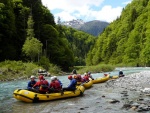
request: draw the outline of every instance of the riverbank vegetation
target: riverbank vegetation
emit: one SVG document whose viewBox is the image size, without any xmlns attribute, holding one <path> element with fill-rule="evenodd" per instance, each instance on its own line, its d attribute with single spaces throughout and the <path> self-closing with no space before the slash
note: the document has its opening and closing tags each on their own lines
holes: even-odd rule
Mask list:
<svg viewBox="0 0 150 113">
<path fill-rule="evenodd" d="M 92 66 L 78 66 L 74 67 L 77 68 L 77 72 L 81 74 L 84 74 L 86 72 L 97 73 L 106 72 L 113 71 L 115 68 L 115 66 L 111 65 L 107 64 L 109 65 L 105 64 L 98 64 L 100 65 Z"/>
<path fill-rule="evenodd" d="M 32 75 L 38 76 L 37 71 L 38 73 L 38 69 L 45 69 L 42 67 L 46 65 L 41 66 L 37 63 L 33 63 L 31 62 L 25 63 L 21 61 L 7 61 L 9 60 L 2 62 L 0 64 L 0 81 L 7 81 L 19 79 L 26 79 L 30 77 Z M 49 71 L 51 75 L 63 76 L 64 75 L 71 74 L 72 70 L 72 69 L 76 69 L 78 73 L 82 74 L 89 71 L 94 73 L 99 72 L 103 72 L 110 71 L 114 70 L 114 66 L 108 65 L 106 65 L 102 64 L 104 65 L 90 66 L 77 66 L 72 68 L 71 67 L 69 72 L 63 72 L 60 67 L 56 66 L 58 65 L 50 64 L 49 62 L 48 66 L 49 65 L 47 69 L 48 69 L 48 73 Z"/>
<path fill-rule="evenodd" d="M 44 69 L 43 67 L 35 63 L 29 62 L 25 63 L 21 61 L 7 61 L 9 60 L 2 62 L 0 64 L 0 80 L 3 81 L 11 80 L 20 79 L 26 79 L 30 77 L 32 75 L 38 76 L 37 75 L 39 69 Z M 56 74 L 56 75 L 60 74 L 61 70 L 58 66 L 51 64 L 49 64 L 48 71 L 49 72 L 51 72 L 51 74 Z"/>
</svg>

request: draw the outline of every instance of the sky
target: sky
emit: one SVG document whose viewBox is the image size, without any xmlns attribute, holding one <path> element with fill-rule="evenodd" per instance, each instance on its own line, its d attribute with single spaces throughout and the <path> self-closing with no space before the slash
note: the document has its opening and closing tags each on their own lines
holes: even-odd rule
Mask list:
<svg viewBox="0 0 150 113">
<path fill-rule="evenodd" d="M 55 20 L 56 23 L 58 19 L 59 16 L 62 22 L 63 21 L 69 21 L 75 19 L 81 19 L 85 22 L 91 21 L 94 20 L 98 20 L 102 21 L 109 22 L 109 23 L 113 21 L 118 17 L 121 15 L 122 10 L 127 4 L 131 3 L 132 0 L 41 0 L 44 6 L 46 6 L 54 16 Z"/>
</svg>

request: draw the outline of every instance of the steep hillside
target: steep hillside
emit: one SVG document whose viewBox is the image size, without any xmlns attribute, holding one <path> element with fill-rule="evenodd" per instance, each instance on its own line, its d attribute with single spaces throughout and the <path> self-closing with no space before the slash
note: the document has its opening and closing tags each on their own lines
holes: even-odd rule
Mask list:
<svg viewBox="0 0 150 113">
<path fill-rule="evenodd" d="M 105 27 L 106 28 L 109 24 L 109 23 L 101 21 L 95 20 L 93 21 L 87 22 L 79 27 L 78 30 L 80 30 L 88 33 L 94 36 L 99 36 L 97 35 L 101 34 Z"/>
<path fill-rule="evenodd" d="M 124 64 L 132 66 L 150 66 L 150 56 L 149 58 L 150 52 L 150 45 L 149 47 L 150 41 L 150 14 L 149 16 L 150 10 L 150 0 L 133 0 L 132 3 L 128 4 L 123 10 L 121 15 L 116 21 L 112 22 L 98 38 L 94 47 L 88 54 L 86 61 L 87 65 L 95 65 L 101 63 L 122 64 Z"/>
<path fill-rule="evenodd" d="M 97 38 L 92 35 L 89 34 L 82 31 L 81 31 L 74 29 L 71 27 L 62 26 L 63 30 L 63 32 L 65 36 L 70 44 L 69 48 L 71 49 L 74 55 L 75 59 L 75 64 L 73 64 L 78 66 L 81 65 L 85 65 L 85 58 L 90 49 L 92 48 Z"/>
</svg>

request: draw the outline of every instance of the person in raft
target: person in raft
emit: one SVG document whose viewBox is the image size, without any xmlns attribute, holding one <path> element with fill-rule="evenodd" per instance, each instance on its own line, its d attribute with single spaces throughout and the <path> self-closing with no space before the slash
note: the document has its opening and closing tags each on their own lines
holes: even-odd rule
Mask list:
<svg viewBox="0 0 150 113">
<path fill-rule="evenodd" d="M 119 72 L 119 77 L 124 77 L 123 71 L 121 69 Z"/>
<path fill-rule="evenodd" d="M 38 92 L 42 94 L 45 94 L 48 90 L 49 84 L 47 80 L 44 80 L 46 79 L 42 76 L 44 75 L 40 75 L 39 77 L 39 81 L 37 81 L 35 85 L 32 87 L 33 89 L 37 87 L 38 87 L 38 91 L 36 90 Z"/>
<path fill-rule="evenodd" d="M 82 74 L 76 74 L 78 75 L 74 75 L 74 78 L 78 81 L 76 82 L 80 82 L 83 83 L 87 81 L 80 75 Z"/>
<path fill-rule="evenodd" d="M 54 78 L 56 77 L 51 77 L 51 81 L 49 87 L 49 91 L 46 93 L 55 93 L 60 92 L 62 88 L 60 82 L 59 81 Z"/>
<path fill-rule="evenodd" d="M 77 73 L 76 69 L 73 69 L 72 74 L 77 74 Z"/>
<path fill-rule="evenodd" d="M 35 78 L 36 77 L 32 75 L 30 78 L 31 79 L 28 83 L 27 88 L 28 90 L 33 91 L 32 87 L 36 84 Z"/>
<path fill-rule="evenodd" d="M 86 82 L 89 82 L 89 78 L 88 73 L 84 73 L 84 76 L 83 77 Z"/>
<path fill-rule="evenodd" d="M 88 72 L 89 79 L 94 80 L 94 79 L 91 74 L 91 72 Z"/>
<path fill-rule="evenodd" d="M 61 93 L 63 96 L 63 92 L 66 91 L 75 91 L 76 90 L 77 80 L 70 75 L 69 74 L 68 78 L 70 81 L 70 85 L 69 83 L 68 87 L 66 87 L 62 88 Z"/>
<path fill-rule="evenodd" d="M 105 73 L 104 76 L 105 77 L 107 77 L 109 75 Z"/>
<path fill-rule="evenodd" d="M 62 83 L 57 77 L 58 76 L 54 76 L 54 79 L 58 81 L 60 84 L 62 89 L 63 84 Z"/>
</svg>

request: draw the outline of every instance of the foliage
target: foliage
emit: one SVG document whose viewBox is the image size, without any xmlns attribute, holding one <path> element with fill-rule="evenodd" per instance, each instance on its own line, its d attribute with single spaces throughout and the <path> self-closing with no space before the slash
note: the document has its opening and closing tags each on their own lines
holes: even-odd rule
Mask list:
<svg viewBox="0 0 150 113">
<path fill-rule="evenodd" d="M 1 26 L 0 30 L 1 28 L 0 33 L 0 52 L 1 54 L 0 61 L 2 61 L 2 59 L 15 59 L 17 51 L 15 50 L 17 49 L 13 41 L 14 38 L 15 40 L 15 32 L 16 34 L 15 25 L 15 16 L 13 12 L 13 4 L 11 0 L 1 0 L 0 7 L 0 28 Z"/>
<path fill-rule="evenodd" d="M 22 49 L 22 50 L 25 54 L 25 55 L 30 57 L 32 62 L 33 61 L 36 59 L 34 58 L 38 56 L 38 53 L 39 55 L 42 51 L 41 52 L 42 48 L 42 44 L 41 43 L 38 39 L 34 38 L 34 32 L 33 27 L 34 23 L 32 17 L 33 16 L 29 16 L 28 22 L 27 37 Z"/>
<path fill-rule="evenodd" d="M 5 60 L 7 61 L 0 62 L 0 80 L 4 81 L 9 80 L 23 79 L 27 79 L 28 78 L 32 75 L 38 76 L 37 75 L 38 69 L 46 69 L 40 65 L 40 66 L 30 62 L 26 63 L 25 63 L 21 61 L 15 61 Z M 49 64 L 49 69 L 46 71 L 48 71 L 52 74 L 55 75 L 59 75 L 61 74 L 62 76 L 61 70 L 62 69 L 57 66 L 53 64 Z"/>
<path fill-rule="evenodd" d="M 62 26 L 63 28 L 63 32 L 65 36 L 70 44 L 69 43 L 69 48 L 70 48 L 74 55 L 75 61 L 74 65 L 85 65 L 85 59 L 87 56 L 88 51 L 93 47 L 94 43 L 95 43 L 96 37 L 93 36 L 88 34 L 81 31 L 79 31 L 69 27 Z"/>
<path fill-rule="evenodd" d="M 145 41 L 142 46 L 143 47 L 142 51 L 140 55 L 141 61 L 144 65 L 145 66 L 150 66 L 150 45 L 149 47 L 150 41 L 150 25 L 148 24 L 150 21 L 150 16 L 148 16 L 148 20 L 146 25 L 145 28 L 146 30 L 145 35 L 147 38 L 146 37 Z"/>
<path fill-rule="evenodd" d="M 5 61 L 0 63 L 1 76 L 0 80 L 7 80 L 20 79 L 27 78 L 31 76 L 32 75 L 36 75 L 38 70 L 40 67 L 32 63 L 24 63 L 21 61 L 11 61 L 7 60 Z"/>
<path fill-rule="evenodd" d="M 150 21 L 149 20 L 150 16 L 148 15 L 150 11 L 150 1 L 148 0 L 134 0 L 124 8 L 122 12 L 121 16 L 111 23 L 110 24 L 98 38 L 94 46 L 89 52 L 86 59 L 86 64 L 89 65 L 96 65 L 100 63 L 112 64 L 116 65 L 117 64 L 123 64 L 133 66 L 150 66 L 150 59 L 149 55 L 150 47 L 149 49 L 150 38 L 149 25 Z"/>
<path fill-rule="evenodd" d="M 39 65 L 48 71 L 50 67 L 50 63 L 49 59 L 44 56 L 42 56 L 39 61 L 38 64 Z"/>
<path fill-rule="evenodd" d="M 32 16 L 33 15 L 29 15 L 29 17 L 27 23 L 28 27 L 27 25 L 27 39 L 32 40 L 30 39 L 34 38 L 35 34 L 34 33 L 34 28 L 33 30 L 34 22 Z"/>
<path fill-rule="evenodd" d="M 26 40 L 24 45 L 23 46 L 22 50 L 25 54 L 25 55 L 30 57 L 31 59 L 31 61 L 35 61 L 35 57 L 39 56 L 37 55 L 41 53 L 42 43 L 41 45 L 40 41 L 35 38 L 33 38 L 30 40 L 28 39 Z"/>
<path fill-rule="evenodd" d="M 63 70 L 67 70 L 72 66 L 75 64 L 78 65 L 85 65 L 85 60 L 87 52 L 91 49 L 95 41 L 94 37 L 90 35 L 83 32 L 79 32 L 76 30 L 69 29 L 65 28 L 60 25 L 56 25 L 54 21 L 54 17 L 49 10 L 49 9 L 42 4 L 41 0 L 1 0 L 0 7 L 0 24 L 1 28 L 0 33 L 0 55 L 1 53 L 0 61 L 4 61 L 6 59 L 11 60 L 34 61 L 36 62 L 40 60 L 39 58 L 43 58 L 41 57 L 44 56 L 48 58 L 49 62 L 58 66 Z M 48 69 L 47 65 L 46 63 L 46 68 Z"/>
<path fill-rule="evenodd" d="M 34 58 L 37 54 L 36 55 L 37 51 L 39 54 L 39 50 L 38 48 L 35 50 L 29 52 L 26 51 L 27 56 L 24 56 L 21 54 L 22 50 L 23 43 L 26 42 L 30 44 L 25 47 L 30 47 L 30 49 L 35 49 L 36 47 L 33 48 L 33 46 L 35 46 L 41 47 L 41 44 L 38 46 L 40 40 L 44 46 L 43 48 L 40 48 L 40 53 L 41 51 L 44 56 L 46 48 L 45 43 L 47 39 L 46 40 L 46 36 L 52 37 L 57 39 L 55 36 L 55 32 L 52 32 L 50 35 L 46 34 L 42 37 L 43 26 L 48 25 L 46 24 L 53 26 L 53 27 L 57 33 L 57 38 L 59 33 L 56 28 L 57 28 L 55 24 L 53 15 L 50 12 L 45 6 L 43 6 L 40 0 L 34 0 L 30 1 L 26 0 L 1 0 L 0 7 L 0 24 L 1 28 L 0 35 L 0 52 L 1 54 L 0 61 L 4 61 L 5 59 L 20 60 L 29 60 L 29 58 L 28 56 L 33 57 L 30 59 L 35 60 Z M 33 19 L 29 19 L 29 22 L 28 19 L 29 15 L 33 15 Z M 56 46 L 60 45 L 59 44 L 58 40 L 56 40 Z M 26 39 L 27 36 L 29 40 L 25 41 Z M 31 45 L 31 43 L 36 44 L 32 46 Z M 59 49 L 55 49 L 57 50 L 53 52 L 55 52 Z M 60 56 L 60 54 L 59 54 L 56 56 Z M 31 39 L 32 38 L 37 38 L 35 39 Z M 59 65 L 59 62 L 56 63 Z M 26 34 L 26 30 L 27 28 L 27 32 Z M 31 55 L 31 53 L 33 53 L 32 56 Z M 51 59 L 49 60 L 54 60 L 52 59 Z M 35 53 L 32 52 L 34 51 Z M 34 34 L 33 32 L 34 30 Z"/>
<path fill-rule="evenodd" d="M 58 75 L 62 75 L 62 73 L 60 72 L 62 72 L 60 67 L 56 65 L 52 64 L 50 64 L 49 73 L 50 71 L 51 75 L 55 75 L 53 74 Z"/>
<path fill-rule="evenodd" d="M 107 72 L 112 71 L 116 68 L 112 65 L 101 64 L 94 66 L 90 66 L 80 67 L 79 71 L 78 69 L 77 72 L 78 73 L 82 74 L 86 72 L 87 72 L 91 71 L 90 72 L 94 73 Z"/>
</svg>

